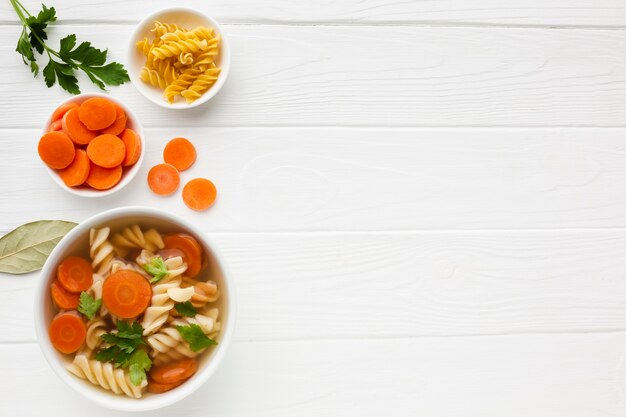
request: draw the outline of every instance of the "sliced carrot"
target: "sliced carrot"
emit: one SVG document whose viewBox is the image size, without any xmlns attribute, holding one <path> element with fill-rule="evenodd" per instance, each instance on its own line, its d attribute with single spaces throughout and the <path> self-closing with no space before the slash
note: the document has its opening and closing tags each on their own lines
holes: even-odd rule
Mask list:
<svg viewBox="0 0 626 417">
<path fill-rule="evenodd" d="M 132 318 L 136 317 L 144 311 L 148 306 L 150 302 L 152 294 L 152 288 L 147 279 L 135 271 L 129 270 L 120 270 L 108 276 L 104 282 L 102 295 L 103 303 L 112 314 L 121 318 Z"/>
<path fill-rule="evenodd" d="M 62 129 L 62 120 L 60 119 L 58 120 L 56 120 L 51 123 L 48 128 L 48 131 L 61 131 Z"/>
<path fill-rule="evenodd" d="M 166 235 L 163 239 L 165 249 L 176 249 L 183 252 L 183 259 L 187 264 L 187 269 L 185 273 L 185 276 L 192 278 L 196 276 L 201 271 L 203 263 L 203 251 L 201 246 L 195 238 L 187 234 L 181 233 L 176 233 L 174 234 Z"/>
<path fill-rule="evenodd" d="M 106 168 L 112 168 L 121 164 L 125 158 L 126 150 L 124 143 L 120 138 L 114 135 L 104 134 L 93 139 L 87 146 L 87 154 L 90 160 L 97 165 Z"/>
<path fill-rule="evenodd" d="M 90 166 L 89 174 L 86 180 L 86 183 L 93 188 L 99 190 L 104 190 L 109 189 L 118 184 L 122 176 L 122 169 L 120 165 L 113 168 L 104 168 L 92 163 Z"/>
<path fill-rule="evenodd" d="M 94 97 L 84 101 L 79 107 L 79 118 L 81 122 L 91 130 L 101 130 L 106 128 L 113 124 L 116 119 L 116 109 L 114 104 L 110 100 L 99 97 Z"/>
<path fill-rule="evenodd" d="M 53 112 L 51 120 L 54 121 L 61 119 L 68 111 L 74 108 L 78 108 L 80 106 L 75 102 L 71 102 L 60 105 L 54 112 Z"/>
<path fill-rule="evenodd" d="M 127 117 L 125 111 L 118 105 L 114 103 L 116 111 L 116 117 L 114 122 L 108 127 L 102 130 L 101 129 L 101 133 L 106 134 L 118 135 L 123 132 L 126 126 L 127 121 Z"/>
<path fill-rule="evenodd" d="M 97 133 L 90 130 L 80 121 L 78 113 L 79 109 L 75 108 L 70 110 L 62 117 L 62 129 L 71 139 L 75 144 L 82 145 L 88 144 L 91 140 L 97 136 Z"/>
<path fill-rule="evenodd" d="M 198 361 L 194 358 L 185 358 L 183 359 L 166 363 L 162 365 L 152 367 L 149 373 L 150 377 L 154 382 L 162 384 L 171 384 L 185 380 L 192 376 L 198 370 Z"/>
<path fill-rule="evenodd" d="M 57 269 L 57 281 L 68 291 L 74 293 L 79 293 L 83 291 L 87 291 L 91 286 L 93 282 L 93 270 L 90 262 L 83 258 L 78 256 L 71 256 L 64 259 L 59 265 Z"/>
<path fill-rule="evenodd" d="M 122 133 L 121 138 L 124 144 L 126 149 L 126 153 L 124 161 L 122 163 L 123 166 L 131 166 L 135 164 L 138 160 L 141 154 L 142 150 L 141 141 L 138 134 L 134 130 L 126 128 Z"/>
<path fill-rule="evenodd" d="M 168 384 L 164 384 L 158 383 L 151 379 L 148 379 L 148 384 L 147 388 L 148 392 L 156 394 L 166 392 L 175 388 L 181 385 L 184 381 L 184 380 L 174 383 Z"/>
<path fill-rule="evenodd" d="M 48 330 L 49 337 L 52 344 L 58 351 L 67 354 L 76 352 L 83 344 L 86 338 L 86 328 L 85 324 L 76 312 L 64 312 L 56 316 L 52 321 Z"/>
<path fill-rule="evenodd" d="M 165 162 L 172 165 L 180 171 L 183 171 L 192 166 L 196 159 L 196 152 L 195 148 L 191 142 L 184 138 L 176 138 L 169 141 L 165 147 L 163 153 L 163 157 Z"/>
<path fill-rule="evenodd" d="M 62 132 L 54 131 L 45 133 L 41 138 L 38 145 L 38 153 L 43 162 L 53 169 L 62 169 L 68 166 L 74 160 L 75 152 L 74 145 L 68 136 Z"/>
<path fill-rule="evenodd" d="M 171 165 L 163 163 L 153 166 L 149 171 L 147 179 L 149 187 L 155 194 L 162 195 L 169 195 L 176 191 L 180 183 L 180 177 L 176 168 Z"/>
<path fill-rule="evenodd" d="M 86 181 L 90 171 L 90 161 L 85 151 L 81 149 L 76 149 L 74 160 L 69 166 L 59 171 L 59 175 L 65 184 L 70 187 L 74 187 L 82 185 Z"/>
<path fill-rule="evenodd" d="M 210 180 L 202 178 L 191 179 L 184 187 L 182 194 L 183 201 L 191 210 L 202 211 L 207 209 L 213 205 L 216 199 L 217 191 L 215 185 Z"/>
<path fill-rule="evenodd" d="M 77 309 L 79 302 L 79 294 L 70 292 L 65 289 L 56 279 L 51 285 L 50 290 L 53 301 L 56 306 L 60 309 L 68 310 L 69 309 Z"/>
</svg>

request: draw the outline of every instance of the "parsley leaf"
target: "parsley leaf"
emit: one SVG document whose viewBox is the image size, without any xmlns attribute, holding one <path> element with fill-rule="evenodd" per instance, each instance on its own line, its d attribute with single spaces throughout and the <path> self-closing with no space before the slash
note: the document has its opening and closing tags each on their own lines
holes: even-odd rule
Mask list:
<svg viewBox="0 0 626 417">
<path fill-rule="evenodd" d="M 175 304 L 174 309 L 182 316 L 190 317 L 194 317 L 197 315 L 197 311 L 189 300 L 185 302 Z"/>
<path fill-rule="evenodd" d="M 22 24 L 22 31 L 17 44 L 16 51 L 20 54 L 25 65 L 29 65 L 34 76 L 38 76 L 39 68 L 34 52 L 48 55 L 48 62 L 43 71 L 44 80 L 47 86 L 51 87 L 57 82 L 65 90 L 73 94 L 79 94 L 80 90 L 75 72 L 83 71 L 92 82 L 104 90 L 107 85 L 116 86 L 130 81 L 127 71 L 122 64 L 115 62 L 107 63 L 107 50 L 101 50 L 92 46 L 90 42 L 83 42 L 76 46 L 76 35 L 72 34 L 61 39 L 59 50 L 55 50 L 45 43 L 48 38 L 46 31 L 49 24 L 57 20 L 55 8 L 42 5 L 42 10 L 35 16 L 30 16 L 19 0 L 9 0 Z"/>
<path fill-rule="evenodd" d="M 155 283 L 166 277 L 168 274 L 168 270 L 166 264 L 161 256 L 157 256 L 152 258 L 150 262 L 144 265 L 143 264 L 143 269 L 149 274 L 153 276 L 149 283 Z"/>
<path fill-rule="evenodd" d="M 80 293 L 78 311 L 82 313 L 90 320 L 92 320 L 97 312 L 100 308 L 102 303 L 102 299 L 95 300 L 89 293 L 84 291 Z"/>
<path fill-rule="evenodd" d="M 217 341 L 214 340 L 205 335 L 200 326 L 196 324 L 190 324 L 186 326 L 176 326 L 176 328 L 179 332 L 184 340 L 188 342 L 190 348 L 193 352 L 197 352 L 203 349 L 212 345 L 218 345 Z"/>
<path fill-rule="evenodd" d="M 149 371 L 152 365 L 152 362 L 147 354 L 144 350 L 136 350 L 131 356 L 129 360 L 129 374 L 131 383 L 137 386 L 141 384 L 141 382 L 147 379 L 146 371 Z"/>
<path fill-rule="evenodd" d="M 137 351 L 139 347 L 145 344 L 142 337 L 143 327 L 138 322 L 129 323 L 121 320 L 116 323 L 117 328 L 117 332 L 106 333 L 101 335 L 101 339 L 110 346 L 99 350 L 96 354 L 95 358 L 100 361 L 105 362 L 111 362 L 117 367 L 128 367 L 133 353 Z"/>
</svg>

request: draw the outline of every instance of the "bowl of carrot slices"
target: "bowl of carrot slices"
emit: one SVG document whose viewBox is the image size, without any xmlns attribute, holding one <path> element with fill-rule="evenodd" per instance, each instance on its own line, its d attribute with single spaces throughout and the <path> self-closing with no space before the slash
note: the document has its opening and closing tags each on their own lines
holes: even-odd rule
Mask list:
<svg viewBox="0 0 626 417">
<path fill-rule="evenodd" d="M 143 160 L 143 150 L 145 145 L 143 128 L 132 110 L 119 100 L 107 95 L 98 93 L 89 93 L 75 96 L 60 104 L 52 113 L 45 125 L 38 146 L 38 154 L 55 183 L 70 193 L 85 197 L 100 197 L 109 195 L 120 190 L 130 182 L 137 173 Z"/>
<path fill-rule="evenodd" d="M 222 360 L 233 334 L 235 317 L 235 299 L 233 283 L 224 261 L 213 243 L 192 224 L 167 212 L 148 207 L 126 207 L 106 211 L 79 224 L 59 242 L 48 258 L 42 270 L 35 297 L 34 313 L 37 338 L 45 358 L 59 378 L 80 394 L 102 406 L 123 411 L 143 411 L 161 408 L 181 400 L 202 386 L 213 374 Z"/>
</svg>

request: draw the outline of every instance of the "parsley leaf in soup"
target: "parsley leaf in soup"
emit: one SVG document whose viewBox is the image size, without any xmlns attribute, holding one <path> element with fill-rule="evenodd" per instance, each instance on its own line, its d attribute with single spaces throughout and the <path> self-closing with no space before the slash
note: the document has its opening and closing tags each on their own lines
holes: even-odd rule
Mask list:
<svg viewBox="0 0 626 417">
<path fill-rule="evenodd" d="M 218 345 L 217 341 L 210 338 L 202 331 L 201 327 L 196 324 L 191 324 L 186 326 L 176 326 L 176 328 L 179 332 L 184 340 L 188 343 L 190 348 L 193 352 L 197 352 L 203 349 L 212 345 Z"/>
<path fill-rule="evenodd" d="M 140 347 L 145 344 L 142 337 L 143 327 L 138 322 L 130 323 L 121 320 L 116 323 L 117 328 L 117 332 L 104 333 L 101 338 L 108 346 L 99 350 L 96 354 L 95 359 L 104 362 L 111 362 L 117 367 L 128 367 L 131 363 L 132 355 L 138 351 Z"/>
<path fill-rule="evenodd" d="M 175 304 L 175 309 L 181 316 L 190 317 L 195 317 L 197 314 L 197 310 L 195 309 L 190 301 L 185 301 L 187 302 L 179 303 Z"/>
<path fill-rule="evenodd" d="M 132 383 L 137 386 L 141 384 L 141 382 L 147 379 L 146 372 L 150 370 L 152 363 L 147 353 L 143 350 L 136 350 L 131 356 L 129 360 L 129 374 L 131 382 Z"/>
<path fill-rule="evenodd" d="M 148 263 L 143 266 L 144 270 L 153 277 L 150 281 L 150 283 L 155 283 L 168 276 L 168 270 L 166 265 L 162 257 L 156 256 Z"/>
<path fill-rule="evenodd" d="M 83 291 L 80 295 L 79 302 L 78 311 L 86 316 L 91 321 L 100 308 L 102 303 L 102 299 L 95 300 L 89 293 Z"/>
</svg>

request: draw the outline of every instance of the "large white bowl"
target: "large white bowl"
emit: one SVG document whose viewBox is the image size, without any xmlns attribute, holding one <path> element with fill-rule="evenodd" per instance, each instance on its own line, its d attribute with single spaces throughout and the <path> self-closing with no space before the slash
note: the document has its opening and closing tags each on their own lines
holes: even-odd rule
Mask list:
<svg viewBox="0 0 626 417">
<path fill-rule="evenodd" d="M 139 158 L 135 164 L 129 168 L 124 167 L 122 177 L 119 183 L 107 190 L 98 190 L 83 186 L 79 187 L 69 187 L 63 181 L 57 171 L 44 164 L 51 177 L 57 185 L 69 192 L 78 196 L 94 198 L 108 196 L 124 188 L 137 174 L 143 161 L 145 150 L 145 137 L 142 125 L 133 111 L 120 100 L 109 95 L 100 93 L 84 93 L 70 98 L 58 104 L 57 106 L 72 102 L 81 103 L 86 100 L 93 97 L 100 97 L 105 98 L 119 105 L 125 112 L 127 116 L 127 122 L 126 127 L 132 129 L 139 135 L 141 144 L 141 152 Z M 42 135 L 48 132 L 50 124 L 52 123 L 52 110 L 51 115 L 47 120 L 42 131 Z"/>
<path fill-rule="evenodd" d="M 142 95 L 154 103 L 166 108 L 177 109 L 187 109 L 195 107 L 207 102 L 217 94 L 224 84 L 229 73 L 230 65 L 230 52 L 228 42 L 223 31 L 215 20 L 199 11 L 187 8 L 168 8 L 153 13 L 145 18 L 138 24 L 130 38 L 127 55 L 127 66 L 130 78 L 132 82 Z M 136 43 L 146 37 L 150 40 L 155 36 L 151 31 L 156 21 L 173 24 L 190 29 L 199 26 L 211 27 L 221 36 L 220 47 L 220 53 L 215 62 L 221 69 L 218 79 L 200 98 L 189 104 L 178 96 L 174 103 L 169 103 L 163 96 L 162 90 L 145 83 L 139 78 L 141 70 L 147 59 L 136 47 Z"/>
<path fill-rule="evenodd" d="M 125 411 L 144 411 L 165 407 L 183 399 L 196 390 L 206 382 L 215 371 L 222 360 L 233 334 L 235 322 L 235 292 L 233 282 L 222 257 L 208 238 L 187 221 L 161 210 L 144 207 L 126 207 L 106 211 L 85 220 L 68 233 L 58 244 L 50 255 L 41 272 L 41 278 L 36 289 L 34 310 L 35 328 L 38 341 L 46 359 L 59 378 L 81 395 L 104 407 Z M 73 355 L 65 355 L 57 351 L 52 345 L 48 336 L 48 327 L 55 313 L 49 290 L 50 285 L 55 278 L 57 265 L 67 256 L 74 254 L 84 254 L 88 249 L 88 235 L 91 228 L 109 226 L 114 229 L 139 222 L 142 227 L 154 227 L 163 232 L 183 232 L 194 236 L 203 247 L 208 260 L 209 277 L 217 283 L 220 290 L 220 313 L 222 328 L 217 339 L 219 344 L 199 356 L 200 363 L 197 373 L 180 386 L 170 391 L 159 394 L 145 393 L 141 399 L 134 399 L 107 391 L 69 373 L 64 367 L 71 362 Z"/>
</svg>

